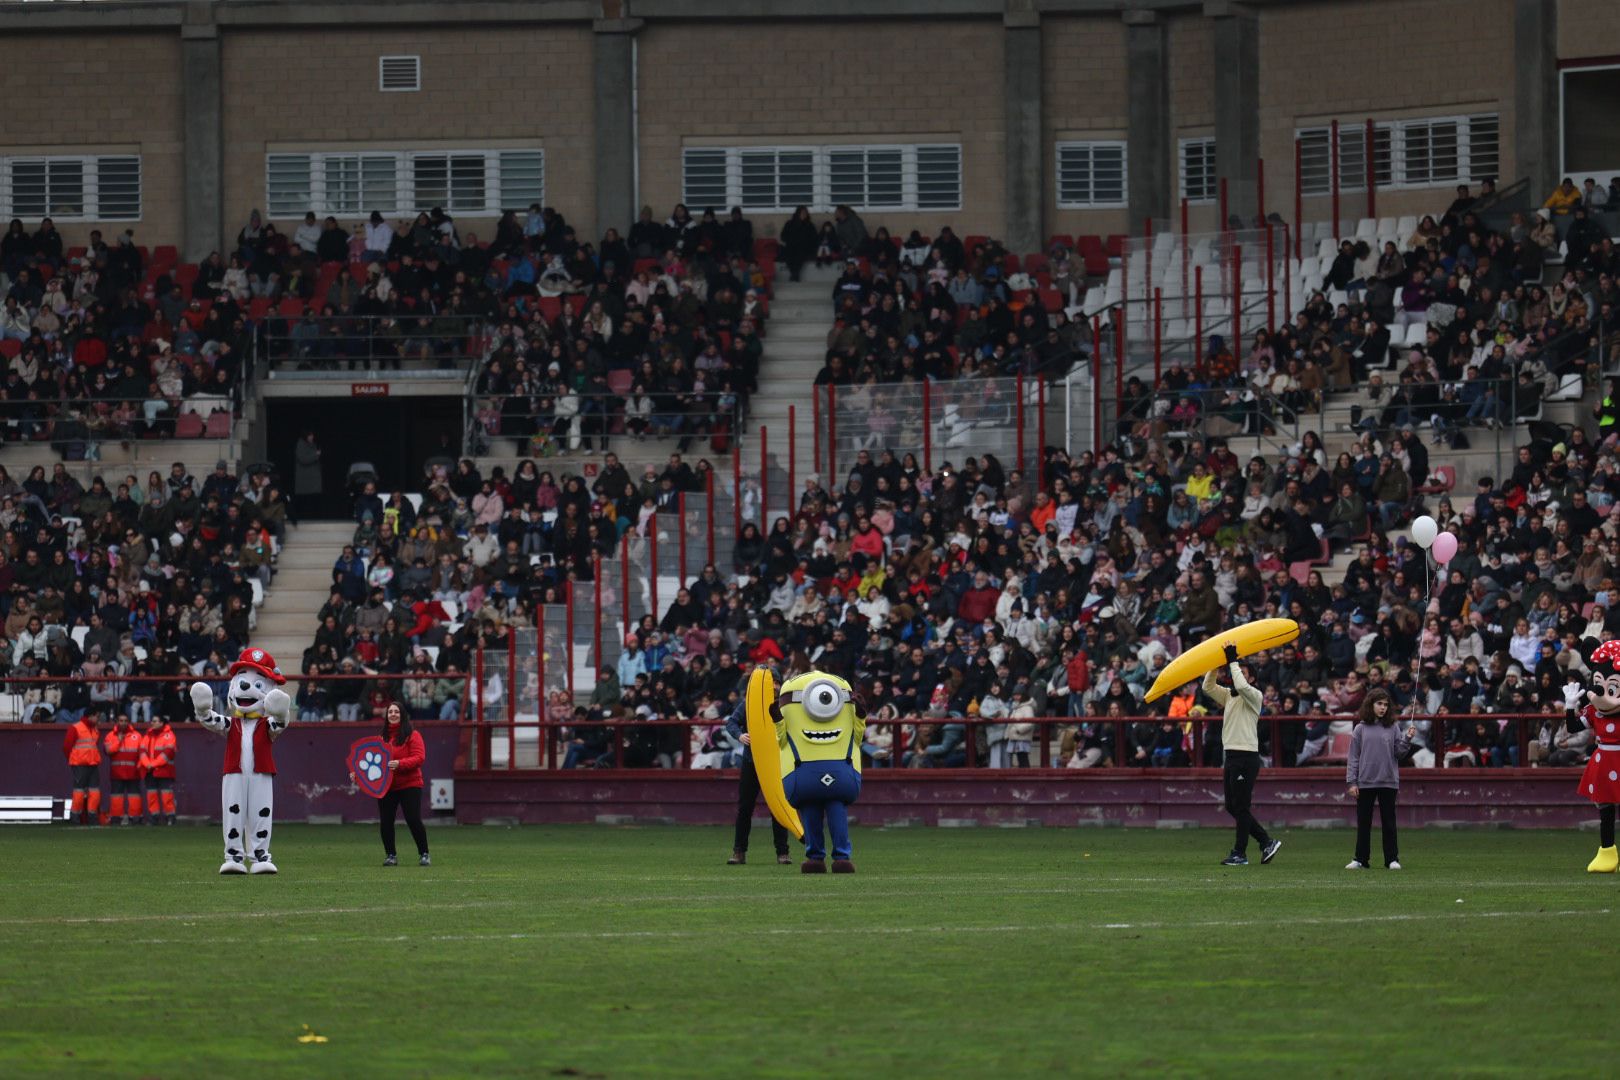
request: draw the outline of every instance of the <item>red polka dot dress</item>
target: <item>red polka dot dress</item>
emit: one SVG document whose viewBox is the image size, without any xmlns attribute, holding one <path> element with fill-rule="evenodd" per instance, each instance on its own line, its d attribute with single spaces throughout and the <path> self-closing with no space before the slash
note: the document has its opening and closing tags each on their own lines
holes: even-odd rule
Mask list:
<svg viewBox="0 0 1620 1080">
<path fill-rule="evenodd" d="M 1593 730 L 1595 739 L 1594 753 L 1587 763 L 1579 782 L 1579 793 L 1597 804 L 1620 803 L 1620 714 L 1600 714 L 1589 704 L 1581 713 L 1581 720 Z"/>
</svg>

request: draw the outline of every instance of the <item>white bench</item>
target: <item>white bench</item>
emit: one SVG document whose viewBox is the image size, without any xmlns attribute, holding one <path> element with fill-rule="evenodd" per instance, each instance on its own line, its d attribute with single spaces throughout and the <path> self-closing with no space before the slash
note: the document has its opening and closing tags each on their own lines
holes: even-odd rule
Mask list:
<svg viewBox="0 0 1620 1080">
<path fill-rule="evenodd" d="M 67 807 L 57 808 L 62 805 L 62 800 L 48 796 L 0 796 L 0 824 L 49 824 L 59 816 L 65 820 L 68 815 Z"/>
</svg>

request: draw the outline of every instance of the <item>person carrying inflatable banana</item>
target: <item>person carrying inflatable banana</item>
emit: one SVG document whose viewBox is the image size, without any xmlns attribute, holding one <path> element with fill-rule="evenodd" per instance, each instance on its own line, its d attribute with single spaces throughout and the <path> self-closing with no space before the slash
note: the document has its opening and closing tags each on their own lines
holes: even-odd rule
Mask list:
<svg viewBox="0 0 1620 1080">
<path fill-rule="evenodd" d="M 786 681 L 776 694 L 769 671 L 758 667 L 751 676 L 747 697 L 748 722 L 754 748 L 763 747 L 773 735 L 780 752 L 774 761 L 769 753 L 754 753 L 754 762 L 768 806 L 777 820 L 804 839 L 806 857 L 800 868 L 803 873 L 823 873 L 827 871 L 824 829 L 832 833 L 832 873 L 854 873 L 847 807 L 859 798 L 861 786 L 861 748 L 867 712 L 848 682 L 827 672 L 811 671 Z"/>
</svg>

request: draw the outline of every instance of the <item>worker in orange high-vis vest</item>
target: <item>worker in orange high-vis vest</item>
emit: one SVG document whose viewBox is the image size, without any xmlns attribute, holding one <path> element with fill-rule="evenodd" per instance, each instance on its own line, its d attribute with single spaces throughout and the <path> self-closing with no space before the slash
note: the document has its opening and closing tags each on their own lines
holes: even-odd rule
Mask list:
<svg viewBox="0 0 1620 1080">
<path fill-rule="evenodd" d="M 143 766 L 142 755 L 144 736 L 126 715 L 120 714 L 111 730 L 105 735 L 104 748 L 110 763 L 111 783 L 110 813 L 109 820 L 116 819 L 121 826 L 129 826 L 132 813 L 137 824 L 141 823 Z"/>
<path fill-rule="evenodd" d="M 98 711 L 92 708 L 67 729 L 63 744 L 63 751 L 72 772 L 71 821 L 93 826 L 97 824 L 101 801 L 100 764 L 102 759 L 97 721 L 99 717 Z"/>
<path fill-rule="evenodd" d="M 142 755 L 142 763 L 146 770 L 146 806 L 148 821 L 153 824 L 175 825 L 176 818 L 174 781 L 177 744 L 176 735 L 169 723 L 160 715 L 154 713 L 144 736 Z"/>
</svg>

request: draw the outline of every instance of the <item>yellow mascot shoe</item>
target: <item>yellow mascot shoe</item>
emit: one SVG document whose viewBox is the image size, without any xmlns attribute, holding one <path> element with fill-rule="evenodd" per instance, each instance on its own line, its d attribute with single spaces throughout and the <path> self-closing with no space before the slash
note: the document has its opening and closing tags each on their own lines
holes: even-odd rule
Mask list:
<svg viewBox="0 0 1620 1080">
<path fill-rule="evenodd" d="M 1596 856 L 1589 864 L 1586 870 L 1590 873 L 1615 873 L 1620 866 L 1620 853 L 1615 846 L 1600 847 Z"/>
</svg>

